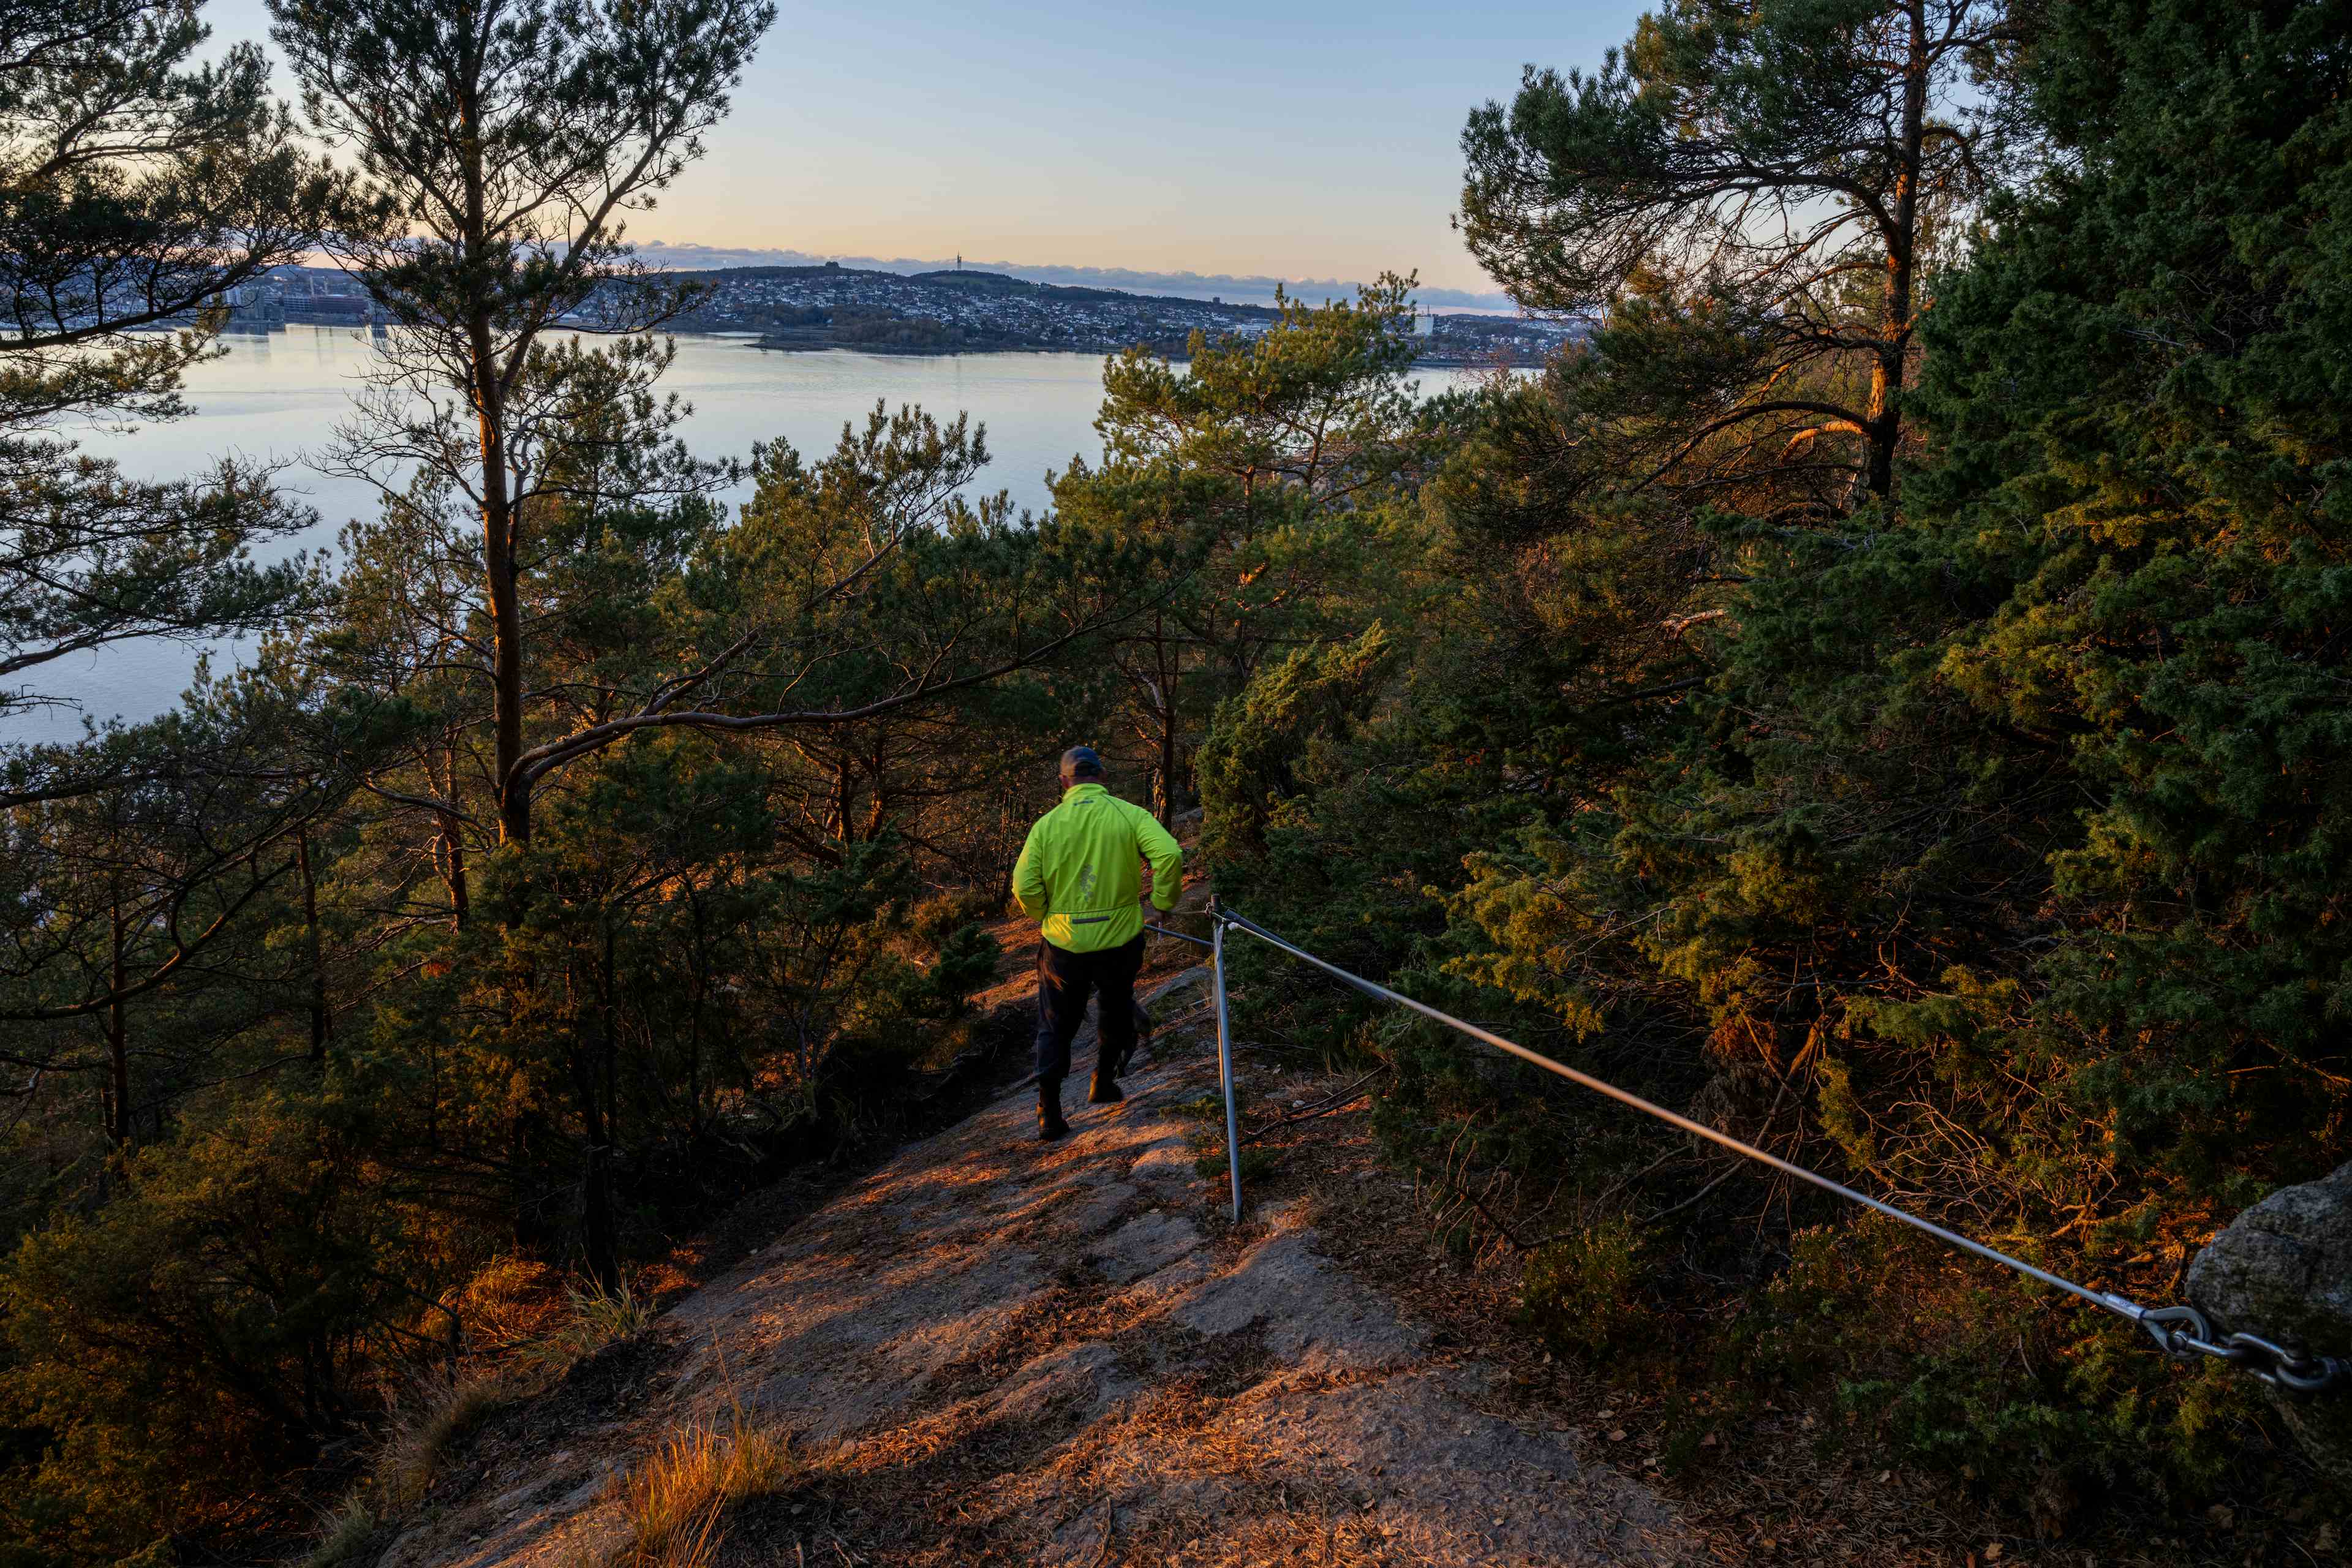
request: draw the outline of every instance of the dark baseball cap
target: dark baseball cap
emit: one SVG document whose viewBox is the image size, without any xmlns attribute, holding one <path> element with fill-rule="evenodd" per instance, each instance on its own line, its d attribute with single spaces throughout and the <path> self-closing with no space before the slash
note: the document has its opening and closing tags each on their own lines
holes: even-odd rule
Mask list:
<svg viewBox="0 0 2352 1568">
<path fill-rule="evenodd" d="M 1061 775 L 1065 778 L 1103 777 L 1106 770 L 1100 755 L 1091 747 L 1081 745 L 1071 748 L 1063 754 L 1060 766 Z"/>
</svg>

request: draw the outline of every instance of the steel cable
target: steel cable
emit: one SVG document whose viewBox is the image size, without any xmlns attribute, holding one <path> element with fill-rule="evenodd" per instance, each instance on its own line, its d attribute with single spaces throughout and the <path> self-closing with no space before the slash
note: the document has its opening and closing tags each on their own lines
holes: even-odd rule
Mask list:
<svg viewBox="0 0 2352 1568">
<path fill-rule="evenodd" d="M 1221 934 L 1226 926 L 1242 931 L 1333 976 L 1367 995 L 1402 1006 L 1657 1120 L 2101 1308 L 2140 1326 L 2172 1357 L 2186 1360 L 2200 1354 L 2225 1360 L 2280 1389 L 2313 1393 L 2347 1381 L 2347 1364 L 2338 1358 L 2295 1354 L 2249 1333 L 2233 1333 L 2217 1343 L 2206 1317 L 2191 1305 L 2149 1308 L 2117 1293 L 2099 1291 L 2061 1277 L 1787 1160 L 1331 963 L 1213 901 L 1208 912 Z M 1224 1035 L 1222 943 L 1210 943 L 1216 962 L 1221 1040 Z M 1238 1152 L 1234 1151 L 1233 1173 L 1234 1217 L 1241 1212 Z M 1228 1120 L 1232 1121 L 1232 1100 L 1228 1077 Z"/>
</svg>

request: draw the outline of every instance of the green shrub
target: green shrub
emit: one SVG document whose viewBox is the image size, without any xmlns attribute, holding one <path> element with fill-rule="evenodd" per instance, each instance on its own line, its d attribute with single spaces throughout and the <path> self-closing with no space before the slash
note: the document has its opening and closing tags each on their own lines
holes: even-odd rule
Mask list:
<svg viewBox="0 0 2352 1568">
<path fill-rule="evenodd" d="M 61 1214 L 0 1259 L 0 1426 L 35 1434 L 29 1462 L 0 1481 L 0 1537 L 15 1535 L 61 1561 L 110 1561 L 309 1459 L 307 1433 L 331 1429 L 350 1407 L 355 1324 L 414 1313 L 414 1304 L 381 1285 L 382 1275 L 410 1263 L 399 1229 L 404 1212 L 370 1184 L 373 1174 L 315 1102 L 267 1094 L 122 1162 L 111 1201 L 89 1215 Z"/>
<path fill-rule="evenodd" d="M 950 1018 L 960 1016 L 969 1008 L 971 995 L 996 980 L 1003 958 L 1000 942 L 978 924 L 969 923 L 954 928 L 938 943 L 934 960 L 928 972 L 932 998 Z"/>
<path fill-rule="evenodd" d="M 1521 1282 L 1522 1310 L 1528 1324 L 1556 1348 L 1596 1352 L 1608 1350 L 1621 1342 L 1643 1318 L 1641 1290 L 1644 1271 L 1641 1237 L 1627 1219 L 1614 1215 L 1538 1247 L 1527 1260 Z"/>
<path fill-rule="evenodd" d="M 2091 1309 L 2054 1310 L 2048 1289 L 2013 1279 L 1878 1216 L 1798 1234 L 1790 1266 L 1759 1293 L 1726 1335 L 1719 1368 L 1727 1380 L 1831 1388 L 1853 1426 L 1876 1436 L 1902 1456 L 2025 1500 L 2048 1523 L 2063 1517 L 2069 1498 L 2120 1484 L 2189 1501 L 2204 1497 L 2223 1479 L 2248 1404 L 2245 1387 L 2217 1364 L 2180 1368 L 2152 1353 L 2133 1326 Z"/>
<path fill-rule="evenodd" d="M 927 946 L 938 947 L 964 927 L 983 924 L 1004 913 L 1004 898 L 993 889 L 966 888 L 948 890 L 925 899 L 916 905 L 909 921 L 909 930 L 916 939 Z"/>
</svg>

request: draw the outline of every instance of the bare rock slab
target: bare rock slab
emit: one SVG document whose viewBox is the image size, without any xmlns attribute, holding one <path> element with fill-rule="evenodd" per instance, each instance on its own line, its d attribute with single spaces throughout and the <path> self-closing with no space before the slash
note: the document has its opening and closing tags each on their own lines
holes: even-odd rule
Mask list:
<svg viewBox="0 0 2352 1568">
<path fill-rule="evenodd" d="M 1214 1053 L 1202 1030 L 1165 1029 L 1121 1105 L 1076 1110 L 1072 1139 L 1042 1147 L 1030 1136 L 1031 1095 L 1018 1089 L 940 1136 L 910 1146 L 659 1320 L 667 1356 L 657 1392 L 597 1453 L 541 1476 L 501 1475 L 392 1550 L 397 1568 L 564 1568 L 613 1562 L 629 1542 L 616 1477 L 633 1472 L 690 1423 L 722 1427 L 739 1408 L 790 1435 L 797 1487 L 865 1537 L 865 1561 L 1237 1568 L 1276 1563 L 1653 1565 L 1700 1561 L 1679 1521 L 1647 1488 L 1552 1431 L 1528 1432 L 1495 1411 L 1493 1370 L 1445 1357 L 1395 1301 L 1322 1252 L 1307 1200 L 1265 1205 L 1235 1230 L 1224 1218 L 1223 1183 L 1192 1170 L 1197 1120 L 1182 1109 L 1216 1085 Z M 730 1563 L 799 1562 L 793 1510 L 747 1518 Z"/>
</svg>

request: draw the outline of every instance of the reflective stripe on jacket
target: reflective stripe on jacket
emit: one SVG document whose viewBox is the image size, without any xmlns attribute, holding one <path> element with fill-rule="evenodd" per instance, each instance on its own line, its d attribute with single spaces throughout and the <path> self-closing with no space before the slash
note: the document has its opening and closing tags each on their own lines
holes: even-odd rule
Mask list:
<svg viewBox="0 0 2352 1568">
<path fill-rule="evenodd" d="M 1090 952 L 1123 945 L 1140 932 L 1140 862 L 1148 858 L 1153 869 L 1153 903 L 1162 913 L 1173 908 L 1181 890 L 1181 851 L 1176 841 L 1146 809 L 1113 796 L 1101 784 L 1085 783 L 1068 788 L 1060 804 L 1033 825 L 1014 870 L 1013 891 L 1024 913 L 1040 921 L 1044 939 L 1066 952 Z"/>
</svg>

